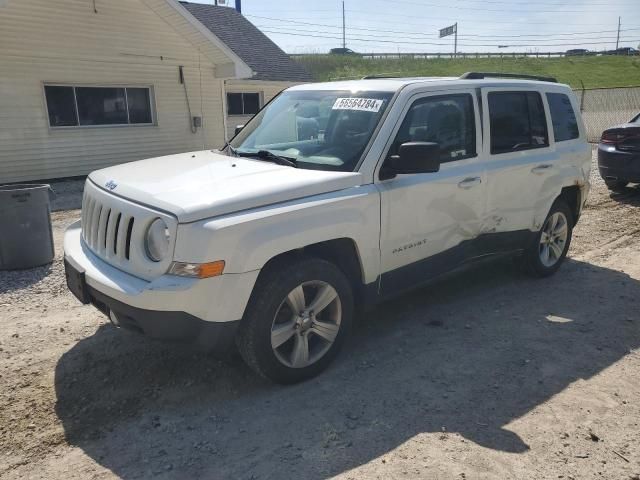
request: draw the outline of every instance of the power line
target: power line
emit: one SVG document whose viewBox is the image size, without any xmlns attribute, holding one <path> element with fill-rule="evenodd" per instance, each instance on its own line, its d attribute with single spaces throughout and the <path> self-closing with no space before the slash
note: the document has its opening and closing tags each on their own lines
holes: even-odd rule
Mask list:
<svg viewBox="0 0 640 480">
<path fill-rule="evenodd" d="M 528 37 L 547 37 L 558 36 L 587 35 L 605 33 L 616 33 L 617 29 L 612 30 L 606 30 L 587 32 L 566 32 L 554 34 L 508 35 L 481 35 L 469 34 L 459 35 L 463 37 L 507 38 Z M 246 16 L 265 20 L 269 20 L 278 22 L 327 28 L 341 29 L 341 26 L 303 21 L 287 20 L 279 18 L 253 15 L 246 15 Z M 407 34 L 430 37 L 436 34 L 436 30 L 432 33 L 412 32 L 360 27 L 351 27 L 350 25 L 349 30 L 368 31 L 378 33 L 380 32 L 384 33 Z M 640 30 L 640 28 L 620 29 L 620 32 Z M 275 25 L 267 25 L 260 28 L 281 28 L 281 26 Z"/>
<path fill-rule="evenodd" d="M 504 12 L 504 9 L 489 9 L 482 7 L 459 6 L 456 1 L 456 5 L 446 4 L 439 4 L 401 0 L 394 0 L 394 4 L 403 4 L 424 7 L 430 7 L 463 10 L 474 10 L 494 12 Z M 583 13 L 585 10 L 545 10 L 539 9 L 539 3 L 528 2 L 530 3 L 520 5 L 525 6 L 536 7 L 536 13 Z M 388 3 L 387 0 L 368 0 L 371 2 L 384 3 Z"/>
<path fill-rule="evenodd" d="M 442 26 L 442 23 L 454 23 L 457 18 L 449 17 L 429 17 L 439 22 L 430 24 L 422 22 L 418 24 L 404 21 L 400 22 L 389 21 L 388 16 L 394 14 L 387 14 L 371 12 L 364 12 L 356 10 L 345 10 L 349 13 L 359 14 L 360 16 L 367 15 L 382 15 L 388 17 L 383 20 L 371 20 L 378 22 L 384 22 L 385 25 L 391 25 L 414 26 L 422 28 L 427 27 L 431 27 L 438 28 Z M 550 22 L 510 21 L 503 21 L 491 20 L 490 22 L 473 20 L 474 23 L 487 24 L 506 24 L 510 25 L 526 23 L 528 25 L 561 25 L 566 26 L 566 22 L 560 22 L 554 23 Z M 265 19 L 281 22 L 294 22 L 302 24 L 309 24 L 315 26 L 327 26 L 300 20 L 262 16 L 250 14 L 245 14 L 246 17 Z M 602 26 L 602 22 L 595 24 L 578 24 L 574 23 L 575 26 L 588 26 L 593 25 Z M 395 15 L 407 18 L 415 18 L 415 15 Z M 373 31 L 382 31 L 378 29 L 369 29 Z M 333 25 L 327 25 L 333 29 Z M 354 30 L 357 27 L 349 27 Z M 478 29 L 483 27 L 474 27 Z M 337 20 L 337 16 L 334 18 Z"/>
<path fill-rule="evenodd" d="M 518 21 L 511 20 L 503 21 L 493 20 L 484 23 L 499 24 L 505 24 L 512 25 L 516 24 L 539 25 L 567 25 L 567 21 L 555 22 L 546 21 L 538 22 L 534 22 L 525 19 Z M 358 14 L 362 16 L 384 16 L 385 18 L 384 23 L 390 23 L 388 17 L 408 18 L 415 19 L 417 15 L 407 15 L 376 12 L 369 12 L 357 10 L 348 10 L 346 12 Z M 460 16 L 458 14 L 454 16 L 444 17 L 430 17 L 430 19 L 438 20 L 442 20 L 445 22 L 453 23 Z M 602 21 L 597 23 L 583 24 L 572 23 L 575 25 L 590 26 L 588 25 L 598 26 L 602 26 Z M 404 25 L 410 25 L 421 26 L 425 24 L 421 24 L 399 22 Z M 476 19 L 473 20 L 477 23 L 481 23 L 483 22 Z M 475 13 L 471 13 L 471 15 L 476 15 Z"/>
<path fill-rule="evenodd" d="M 504 9 L 493 9 L 478 7 L 451 5 L 425 3 L 421 3 L 397 0 L 393 0 L 395 4 L 401 4 L 414 5 L 424 7 L 439 8 L 461 10 L 475 10 L 489 12 L 497 12 L 504 13 Z M 582 13 L 584 10 L 564 10 L 560 11 L 556 10 L 546 10 L 536 9 L 536 13 Z M 386 3 L 385 0 L 368 0 L 375 2 L 377 1 Z M 533 6 L 533 4 L 529 4 L 529 6 Z"/>
<path fill-rule="evenodd" d="M 445 44 L 433 42 L 399 41 L 388 40 L 362 39 L 349 37 L 351 41 L 369 43 L 382 43 L 404 45 L 419 45 L 442 46 L 450 46 L 449 44 Z M 340 36 L 320 35 L 324 32 L 295 33 L 288 31 L 274 31 L 264 30 L 262 32 L 283 35 L 308 37 L 313 38 L 323 38 L 341 40 Z M 545 44 L 524 44 L 512 45 L 515 47 L 549 47 L 572 46 L 577 46 L 598 45 L 609 44 L 612 42 L 581 42 L 579 43 Z M 460 46 L 477 47 L 498 47 L 498 44 L 460 44 Z M 330 34 L 333 32 L 325 32 Z"/>
<path fill-rule="evenodd" d="M 383 38 L 389 38 L 396 39 L 398 35 L 368 34 L 349 34 L 349 39 L 354 39 L 358 38 L 363 39 L 368 39 L 368 37 L 372 37 L 372 39 Z M 287 30 L 277 30 L 280 32 L 286 32 L 290 31 L 296 33 L 317 33 L 333 35 L 337 34 L 339 32 L 311 30 L 291 27 L 287 27 Z M 605 40 L 614 41 L 617 37 L 614 35 L 611 36 L 589 37 L 576 37 L 575 41 L 590 40 Z M 504 41 L 504 38 L 496 39 L 489 37 L 489 40 L 469 38 L 468 41 L 478 42 L 495 40 L 496 41 Z M 519 43 L 515 43 L 516 42 L 536 41 L 538 39 L 520 39 L 508 42 L 518 47 Z M 406 35 L 402 38 L 406 40 L 424 40 L 424 38 L 417 38 L 410 35 Z M 278 28 L 278 27 L 259 25 L 257 26 L 261 29 Z M 549 39 L 549 41 L 556 41 L 569 40 L 571 39 Z M 449 43 L 445 42 L 436 44 L 440 45 L 448 45 Z M 464 40 L 467 36 L 461 35 L 458 37 Z"/>
</svg>

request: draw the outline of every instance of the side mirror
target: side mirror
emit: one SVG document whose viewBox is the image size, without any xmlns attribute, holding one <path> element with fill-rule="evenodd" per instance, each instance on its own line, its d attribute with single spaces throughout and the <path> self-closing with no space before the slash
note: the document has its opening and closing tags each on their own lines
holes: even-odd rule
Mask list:
<svg viewBox="0 0 640 480">
<path fill-rule="evenodd" d="M 434 173 L 440 171 L 441 155 L 439 144 L 431 142 L 408 142 L 400 145 L 398 154 L 390 156 L 385 162 L 381 171 L 381 179 L 385 179 L 392 178 L 399 174 Z"/>
<path fill-rule="evenodd" d="M 234 134 L 235 135 L 239 134 L 242 129 L 243 129 L 245 125 L 244 124 L 242 125 L 238 125 L 235 127 Z"/>
</svg>

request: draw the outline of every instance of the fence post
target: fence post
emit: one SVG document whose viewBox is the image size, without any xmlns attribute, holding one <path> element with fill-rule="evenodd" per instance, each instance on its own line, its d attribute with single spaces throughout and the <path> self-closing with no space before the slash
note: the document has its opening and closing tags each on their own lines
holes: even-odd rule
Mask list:
<svg viewBox="0 0 640 480">
<path fill-rule="evenodd" d="M 582 80 L 580 80 L 580 81 L 582 88 L 581 98 L 580 105 L 580 112 L 582 113 L 584 110 L 584 104 L 585 88 L 584 84 Z"/>
</svg>

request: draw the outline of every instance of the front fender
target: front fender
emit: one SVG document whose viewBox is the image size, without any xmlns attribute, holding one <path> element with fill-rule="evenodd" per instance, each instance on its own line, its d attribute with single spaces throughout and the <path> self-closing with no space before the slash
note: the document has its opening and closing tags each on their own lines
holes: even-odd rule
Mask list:
<svg viewBox="0 0 640 480">
<path fill-rule="evenodd" d="M 355 242 L 361 261 L 365 283 L 373 282 L 377 278 L 379 271 L 380 200 L 378 191 L 373 184 L 343 190 L 249 210 L 187 224 L 179 224 L 174 257 L 176 261 L 193 262 L 226 261 L 225 274 L 242 273 L 261 269 L 270 259 L 280 254 L 320 242 L 341 238 L 349 238 Z"/>
</svg>

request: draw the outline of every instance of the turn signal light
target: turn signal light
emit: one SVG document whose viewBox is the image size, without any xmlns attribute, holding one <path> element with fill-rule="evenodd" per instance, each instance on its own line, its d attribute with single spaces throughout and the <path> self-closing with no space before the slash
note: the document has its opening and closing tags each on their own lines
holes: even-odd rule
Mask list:
<svg viewBox="0 0 640 480">
<path fill-rule="evenodd" d="M 215 262 L 202 263 L 173 262 L 168 272 L 169 274 L 186 277 L 200 278 L 203 279 L 222 275 L 225 267 L 225 260 L 213 261 Z"/>
</svg>

